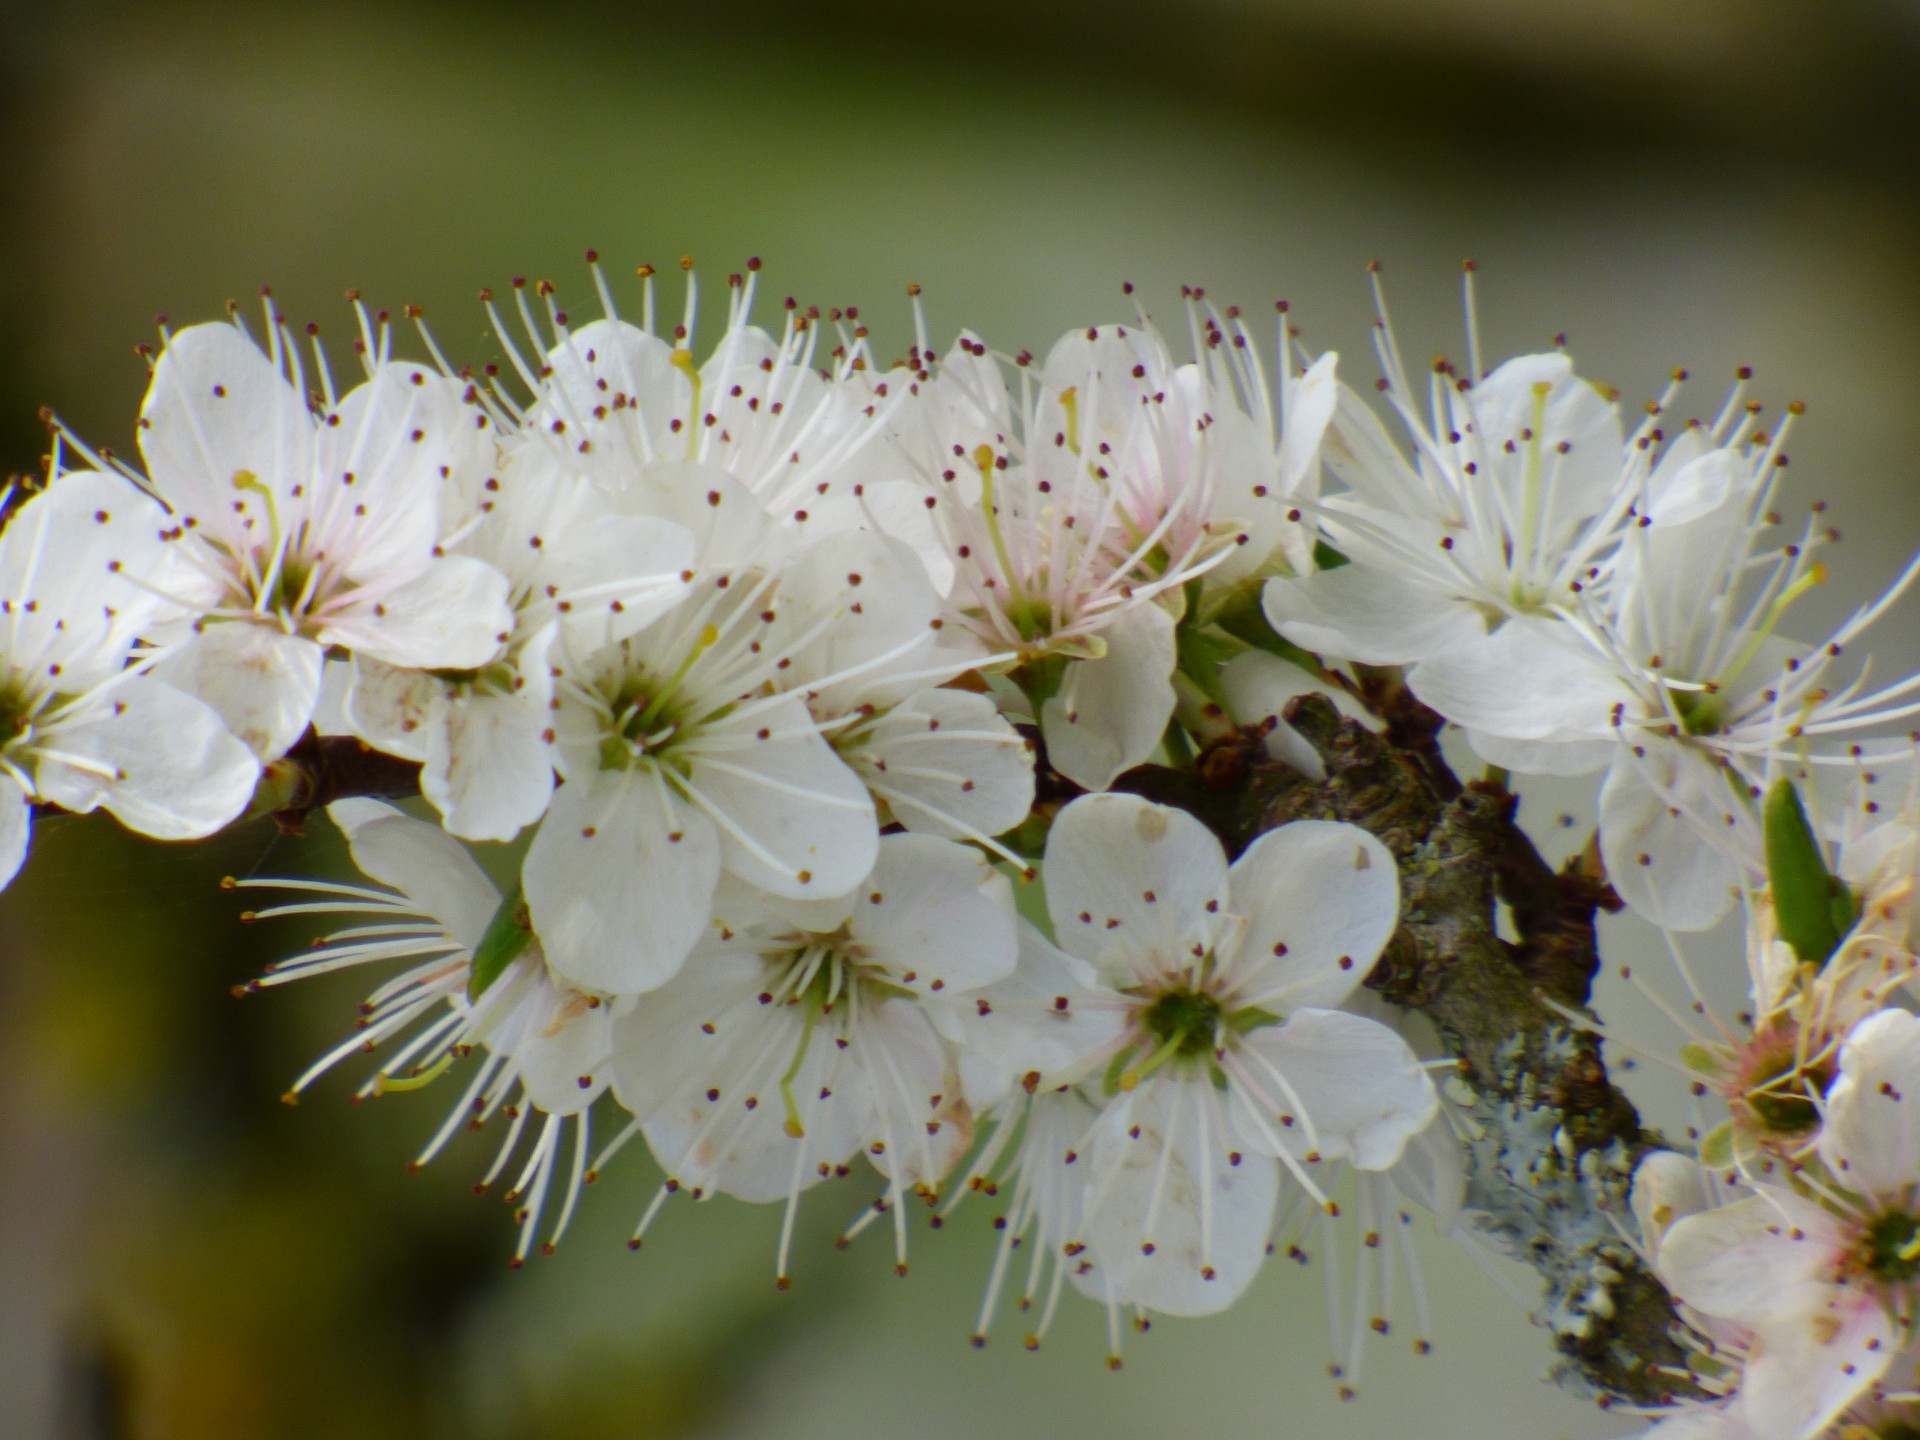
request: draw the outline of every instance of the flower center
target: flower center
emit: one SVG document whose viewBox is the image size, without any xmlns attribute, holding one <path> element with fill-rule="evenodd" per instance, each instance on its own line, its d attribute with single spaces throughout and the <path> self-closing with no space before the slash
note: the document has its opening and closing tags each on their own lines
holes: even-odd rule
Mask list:
<svg viewBox="0 0 1920 1440">
<path fill-rule="evenodd" d="M 1219 1002 L 1208 994 L 1188 990 L 1167 992 L 1158 997 L 1143 1013 L 1142 1022 L 1159 1043 L 1156 1049 L 1169 1051 L 1169 1058 L 1199 1056 L 1212 1052 L 1222 1013 Z"/>
<path fill-rule="evenodd" d="M 1792 1035 L 1774 1035 L 1756 1039 L 1744 1070 L 1744 1086 L 1738 1097 L 1765 1134 L 1794 1137 L 1812 1132 L 1820 1122 L 1819 1110 L 1809 1095 L 1809 1090 L 1823 1093 L 1833 1077 L 1831 1063 L 1801 1066 Z"/>
<path fill-rule="evenodd" d="M 1715 690 L 1675 690 L 1668 692 L 1686 733 L 1692 736 L 1701 736 L 1719 733 L 1726 724 L 1726 706 Z"/>
<path fill-rule="evenodd" d="M 3 752 L 30 732 L 33 707 L 27 696 L 16 686 L 11 684 L 0 684 L 0 752 Z"/>
<path fill-rule="evenodd" d="M 1904 1210 L 1890 1210 L 1869 1221 L 1861 1241 L 1858 1254 L 1861 1265 L 1871 1275 L 1886 1284 L 1905 1284 L 1920 1276 L 1920 1220 Z"/>
</svg>

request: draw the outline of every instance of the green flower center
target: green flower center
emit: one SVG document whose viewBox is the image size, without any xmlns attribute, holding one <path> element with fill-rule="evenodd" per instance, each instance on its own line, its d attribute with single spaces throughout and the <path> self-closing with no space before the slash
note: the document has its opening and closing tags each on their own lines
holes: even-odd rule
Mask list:
<svg viewBox="0 0 1920 1440">
<path fill-rule="evenodd" d="M 1867 1272 L 1886 1284 L 1905 1284 L 1920 1276 L 1920 1219 L 1905 1211 L 1893 1210 L 1882 1213 L 1869 1222 L 1859 1248 L 1860 1263 Z"/>
<path fill-rule="evenodd" d="M 1143 1013 L 1143 1023 L 1159 1043 L 1155 1048 L 1170 1052 L 1169 1058 L 1207 1055 L 1213 1050 L 1222 1014 L 1221 1005 L 1211 996 L 1197 991 L 1172 991 L 1159 996 Z"/>
<path fill-rule="evenodd" d="M 1689 736 L 1700 736 L 1718 733 L 1724 728 L 1726 721 L 1726 708 L 1724 702 L 1715 691 L 1675 690 L 1669 692 L 1674 707 L 1680 717 L 1683 728 Z"/>
</svg>

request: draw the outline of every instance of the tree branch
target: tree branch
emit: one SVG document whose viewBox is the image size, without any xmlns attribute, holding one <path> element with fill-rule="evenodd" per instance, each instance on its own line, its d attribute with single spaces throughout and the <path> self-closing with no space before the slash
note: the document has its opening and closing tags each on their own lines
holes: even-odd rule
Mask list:
<svg viewBox="0 0 1920 1440">
<path fill-rule="evenodd" d="M 420 764 L 388 755 L 351 736 L 320 736 L 310 727 L 286 755 L 264 767 L 249 814 L 270 816 L 284 834 L 302 835 L 308 816 L 336 800 L 355 796 L 395 799 L 419 795 Z"/>
<path fill-rule="evenodd" d="M 1327 770 L 1320 782 L 1269 759 L 1259 732 L 1241 731 L 1206 748 L 1193 771 L 1144 766 L 1121 777 L 1115 786 L 1195 813 L 1235 855 L 1264 830 L 1300 818 L 1338 819 L 1364 827 L 1386 844 L 1401 865 L 1402 924 L 1366 983 L 1386 998 L 1432 1019 L 1471 1092 L 1467 1203 L 1483 1230 L 1544 1277 L 1548 1295 L 1541 1316 L 1561 1354 L 1556 1378 L 1607 1403 L 1659 1404 L 1687 1387 L 1672 1372 L 1685 1369 L 1671 1299 L 1614 1227 L 1627 1222 L 1629 1181 L 1640 1156 L 1661 1143 L 1608 1077 L 1597 1036 L 1569 1024 L 1547 1001 L 1584 1008 L 1598 963 L 1593 914 L 1620 902 L 1580 860 L 1556 874 L 1514 823 L 1515 799 L 1497 784 L 1458 782 L 1434 744 L 1439 717 L 1427 720 L 1410 696 L 1382 696 L 1390 713 L 1385 737 L 1341 717 L 1325 697 L 1311 694 L 1289 703 L 1285 718 L 1317 750 Z M 1520 939 L 1510 944 L 1496 933 L 1496 900 L 1506 901 Z"/>
</svg>

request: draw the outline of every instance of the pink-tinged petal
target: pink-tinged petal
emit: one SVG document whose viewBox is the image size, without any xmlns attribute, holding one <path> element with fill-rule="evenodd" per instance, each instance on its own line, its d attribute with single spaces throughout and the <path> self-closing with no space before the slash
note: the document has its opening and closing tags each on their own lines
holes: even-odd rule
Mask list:
<svg viewBox="0 0 1920 1440">
<path fill-rule="evenodd" d="M 1218 840 L 1193 816 L 1125 793 L 1081 796 L 1059 812 L 1048 838 L 1044 866 L 1049 910 L 1058 942 L 1071 954 L 1093 962 L 1111 983 L 1126 985 L 1193 966 L 1209 947 L 1224 917 L 1228 891 L 1227 864 Z"/>
<path fill-rule="evenodd" d="M 1372 834 L 1346 823 L 1306 820 L 1280 826 L 1258 837 L 1231 867 L 1229 908 L 1248 922 L 1237 954 L 1228 961 L 1238 1001 L 1287 1014 L 1304 1007 L 1330 1008 L 1339 1005 L 1366 976 L 1399 923 L 1399 872 L 1390 852 Z"/>
<path fill-rule="evenodd" d="M 1676 1220 L 1666 1232 L 1656 1253 L 1656 1271 L 1677 1297 L 1706 1314 L 1754 1328 L 1818 1308 L 1849 1245 L 1838 1220 L 1813 1203 L 1783 1190 L 1767 1188 L 1763 1193 Z"/>
<path fill-rule="evenodd" d="M 1840 1075 L 1828 1092 L 1825 1121 L 1819 1141 L 1820 1157 L 1834 1170 L 1843 1188 L 1866 1195 L 1898 1199 L 1920 1181 L 1920 1017 L 1899 1009 L 1883 1009 L 1854 1027 L 1840 1053 Z"/>
<path fill-rule="evenodd" d="M 1900 1337 L 1882 1302 L 1861 1292 L 1832 1287 L 1826 1305 L 1771 1322 L 1756 1334 L 1741 1383 L 1740 1405 L 1755 1440 L 1799 1440 L 1819 1436 L 1854 1401 L 1864 1396 L 1889 1366 L 1899 1347 Z"/>
</svg>

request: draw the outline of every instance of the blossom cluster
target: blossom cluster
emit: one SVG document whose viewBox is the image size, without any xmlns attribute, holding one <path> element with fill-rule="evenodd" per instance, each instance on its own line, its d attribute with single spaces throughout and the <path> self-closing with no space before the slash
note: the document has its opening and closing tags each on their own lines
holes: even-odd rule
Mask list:
<svg viewBox="0 0 1920 1440">
<path fill-rule="evenodd" d="M 638 1138 L 666 1177 L 634 1243 L 673 1193 L 785 1202 L 776 1274 L 786 1284 L 798 1197 L 856 1172 L 881 1178 L 849 1234 L 887 1216 L 904 1273 L 910 1205 L 1002 1200 L 1000 1252 L 978 1328 L 984 1334 L 1025 1246 L 1035 1342 L 1067 1285 L 1122 1314 L 1201 1314 L 1229 1305 L 1297 1217 L 1357 1174 L 1362 1212 L 1420 1204 L 1449 1225 L 1466 1193 L 1459 1124 L 1404 1018 L 1360 989 L 1402 920 L 1397 856 L 1368 830 L 1331 819 L 1273 827 L 1231 856 L 1204 824 L 1131 792 L 1128 776 L 1250 734 L 1277 764 L 1323 774 L 1323 758 L 1286 721 L 1288 702 L 1309 691 L 1377 728 L 1382 675 L 1393 673 L 1506 781 L 1599 772 L 1596 860 L 1629 907 L 1670 932 L 1714 925 L 1737 905 L 1749 916 L 1758 987 L 1751 1034 L 1709 1037 L 1685 1056 L 1730 1106 L 1698 1202 L 1649 1202 L 1643 1242 L 1720 1356 L 1745 1357 L 1731 1396 L 1854 1339 L 1788 1344 L 1782 1325 L 1903 1347 L 1920 1220 L 1910 1218 L 1920 1132 L 1888 1101 L 1920 1022 L 1884 1007 L 1912 969 L 1911 894 L 1920 847 L 1911 805 L 1897 830 L 1861 827 L 1858 807 L 1820 805 L 1819 776 L 1899 763 L 1920 678 L 1870 685 L 1850 645 L 1893 604 L 1914 573 L 1813 644 L 1783 628 L 1830 539 L 1819 516 L 1783 543 L 1772 539 L 1790 416 L 1768 433 L 1738 390 L 1710 421 L 1671 425 L 1677 388 L 1633 427 L 1562 352 L 1435 366 L 1418 394 L 1381 314 L 1380 383 L 1404 442 L 1321 356 L 1282 333 L 1276 363 L 1237 313 L 1188 296 L 1185 359 L 1145 314 L 1065 335 L 1043 358 L 916 340 L 884 365 L 855 313 L 787 307 L 775 331 L 752 321 L 759 264 L 729 278 L 720 334 L 696 353 L 699 290 L 690 271 L 677 323 L 659 317 L 645 266 L 640 324 L 623 319 L 596 264 L 600 315 L 575 324 L 550 287 L 514 284 L 516 331 L 488 297 L 499 363 L 457 369 L 421 327 L 424 360 L 398 358 L 387 318 L 358 311 L 361 374 L 345 389 L 268 303 L 263 341 L 236 317 L 164 335 L 137 425 L 141 465 L 90 448 L 61 427 L 44 484 L 11 496 L 0 551 L 0 882 L 26 859 L 35 807 L 105 811 L 163 840 L 204 836 L 282 805 L 302 747 L 333 735 L 418 766 L 421 807 L 338 799 L 328 809 L 366 882 L 243 880 L 286 895 L 248 917 L 354 917 L 249 987 L 382 967 L 351 1034 L 292 1087 L 365 1050 L 380 1055 L 362 1096 L 416 1090 L 449 1075 L 457 1096 L 417 1159 L 435 1157 L 464 1128 L 502 1131 L 485 1183 L 503 1179 L 519 1212 L 517 1259 L 552 1245 L 611 1156 Z M 1851 1261 L 1812 1262 L 1800 1310 L 1770 1287 L 1763 1314 L 1689 1236 L 1790 1213 Z M 1796 1410 L 1809 1436 L 1863 1398 L 1888 1367 Z M 1752 1194 L 1709 1209 L 1705 1191 L 1729 1173 Z"/>
</svg>

